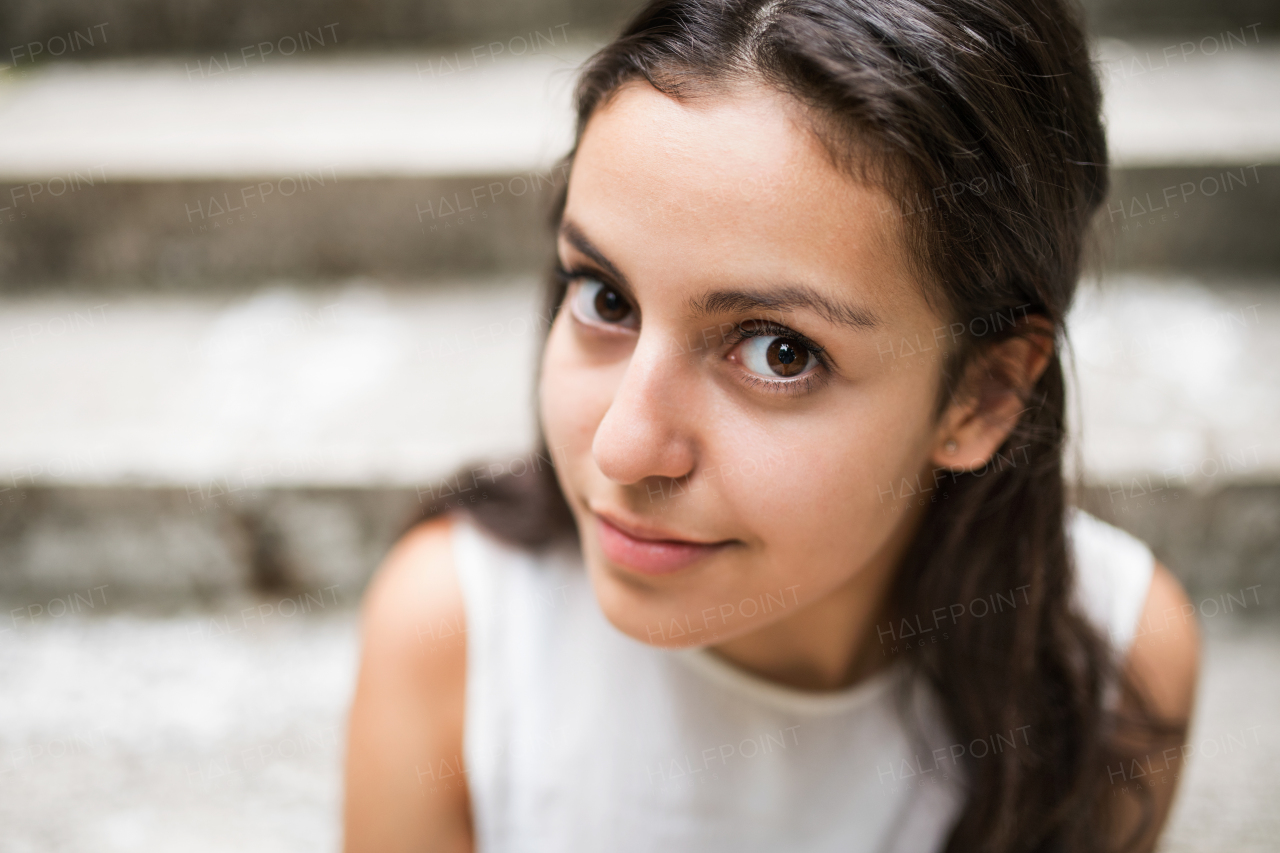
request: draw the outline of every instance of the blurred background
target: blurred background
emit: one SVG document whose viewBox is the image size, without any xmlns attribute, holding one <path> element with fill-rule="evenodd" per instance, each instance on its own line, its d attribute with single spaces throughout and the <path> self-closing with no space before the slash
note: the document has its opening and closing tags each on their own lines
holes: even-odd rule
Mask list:
<svg viewBox="0 0 1280 853">
<path fill-rule="evenodd" d="M 356 609 L 366 580 L 394 538 L 423 510 L 458 497 L 443 476 L 469 461 L 518 472 L 531 464 L 533 359 L 544 324 L 536 291 L 550 257 L 546 210 L 565 177 L 554 166 L 571 141 L 573 71 L 637 5 L 616 0 L 38 0 L 5 0 L 0 11 L 0 850 L 334 850 L 339 847 L 343 726 L 356 666 Z M 1190 590 L 1207 639 L 1193 749 L 1163 850 L 1280 850 L 1280 440 L 1280 4 L 1258 0 L 1089 0 L 1096 58 L 1105 89 L 1115 188 L 1101 223 L 1102 271 L 1085 281 L 1072 320 L 1076 382 L 1072 400 L 1081 504 L 1147 540 Z"/>
</svg>

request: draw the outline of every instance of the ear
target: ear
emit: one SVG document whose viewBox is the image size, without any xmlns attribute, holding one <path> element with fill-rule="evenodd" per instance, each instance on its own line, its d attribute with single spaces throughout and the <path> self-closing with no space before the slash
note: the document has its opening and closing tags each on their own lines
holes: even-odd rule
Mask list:
<svg viewBox="0 0 1280 853">
<path fill-rule="evenodd" d="M 1054 349 L 1054 326 L 1047 318 L 1033 314 L 1023 320 L 1012 337 L 992 345 L 974 359 L 967 370 L 956 396 L 940 420 L 930 458 L 936 467 L 957 472 L 975 470 L 985 466 L 1016 425 L 1026 407 L 1025 401 L 1047 366 Z"/>
</svg>

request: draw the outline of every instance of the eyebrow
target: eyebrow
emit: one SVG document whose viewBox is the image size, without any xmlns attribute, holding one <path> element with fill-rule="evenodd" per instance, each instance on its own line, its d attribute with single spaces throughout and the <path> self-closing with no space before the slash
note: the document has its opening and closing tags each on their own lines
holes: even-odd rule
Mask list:
<svg viewBox="0 0 1280 853">
<path fill-rule="evenodd" d="M 880 323 L 874 314 L 866 309 L 833 300 L 807 286 L 790 284 L 764 291 L 736 289 L 714 291 L 690 301 L 689 306 L 695 317 L 729 313 L 740 313 L 761 310 L 788 312 L 803 308 L 812 311 L 831 323 L 859 330 L 876 329 Z M 579 251 L 604 269 L 630 296 L 631 286 L 619 269 L 593 244 L 576 223 L 565 218 L 560 225 L 560 234 Z"/>
<path fill-rule="evenodd" d="M 802 309 L 813 311 L 829 322 L 858 330 L 876 329 L 879 323 L 875 315 L 865 309 L 833 300 L 806 286 L 793 284 L 763 291 L 753 291 L 736 289 L 714 291 L 690 302 L 696 316 L 768 310 L 786 312 Z"/>
<path fill-rule="evenodd" d="M 616 266 L 598 249 L 574 222 L 566 219 L 562 223 L 559 230 L 561 235 L 580 252 L 588 257 L 613 277 L 620 286 L 630 290 L 630 285 L 626 278 Z"/>
</svg>

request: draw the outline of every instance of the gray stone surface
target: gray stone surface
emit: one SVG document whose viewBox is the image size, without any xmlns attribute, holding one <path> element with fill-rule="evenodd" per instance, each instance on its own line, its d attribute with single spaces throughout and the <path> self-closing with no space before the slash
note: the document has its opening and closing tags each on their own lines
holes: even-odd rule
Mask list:
<svg viewBox="0 0 1280 853">
<path fill-rule="evenodd" d="M 192 60 L 128 60 L 45 66 L 24 75 L 18 66 L 0 74 L 0 117 L 10 129 L 0 141 L 0 176 L 46 180 L 96 168 L 110 181 L 282 177 L 323 170 L 339 177 L 484 175 L 546 168 L 564 153 L 572 134 L 571 90 L 574 70 L 592 46 L 561 40 L 527 56 L 505 56 L 459 70 L 448 53 L 310 57 L 218 71 Z"/>
<path fill-rule="evenodd" d="M 1190 739 L 1189 761 L 1162 848 L 1167 853 L 1208 853 L 1215 850 L 1237 853 L 1262 853 L 1276 850 L 1280 831 L 1280 814 L 1275 807 L 1280 798 L 1280 681 L 1275 676 L 1280 670 L 1280 626 L 1276 622 L 1201 616 L 1205 639 L 1197 712 Z"/>
<path fill-rule="evenodd" d="M 417 485 L 473 458 L 513 458 L 532 446 L 532 382 L 540 336 L 546 325 L 535 280 L 523 278 L 394 286 L 361 278 L 327 290 L 274 282 L 248 295 L 33 297 L 0 302 L 0 395 L 15 403 L 0 426 L 0 488 L 39 484 L 178 487 L 208 498 L 218 489 L 267 487 Z"/>
<path fill-rule="evenodd" d="M 109 23 L 95 49 L 108 55 L 239 50 L 246 46 L 334 23 L 342 50 L 430 44 L 502 41 L 566 21 L 575 29 L 610 34 L 640 4 L 634 0 L 488 0 L 478 2 L 398 0 L 321 0 L 277 2 L 266 7 L 246 0 L 215 2 L 208 0 L 29 0 L 0 7 L 0 44 L 45 43 L 75 27 L 82 32 L 102 22 Z M 1100 33 L 1150 35 L 1158 32 L 1179 38 L 1193 38 L 1256 22 L 1264 35 L 1280 32 L 1280 11 L 1266 0 L 1083 0 L 1091 29 Z"/>
<path fill-rule="evenodd" d="M 113 599 L 178 603 L 221 601 L 242 595 L 245 591 L 280 592 L 337 586 L 348 595 L 358 595 L 370 574 L 398 536 L 416 519 L 439 504 L 420 498 L 417 489 L 286 488 L 225 490 L 219 485 L 198 493 L 172 489 L 85 488 L 21 490 L 16 504 L 0 503 L 0 590 L 40 600 L 108 585 Z"/>
<path fill-rule="evenodd" d="M 564 169 L 550 167 L 518 172 L 435 178 L 335 178 L 331 169 L 300 170 L 291 176 L 214 181 L 122 182 L 83 186 L 74 198 L 42 198 L 27 211 L 0 211 L 0 294 L 48 292 L 56 289 L 104 292 L 235 293 L 250 290 L 264 279 L 284 278 L 321 289 L 358 274 L 413 282 L 424 275 L 486 277 L 495 275 L 539 273 L 548 267 L 553 246 L 548 214 L 566 183 Z M 0 178 L 0 195 L 21 184 L 10 185 Z"/>
<path fill-rule="evenodd" d="M 1127 167 L 1248 164 L 1261 161 L 1275 163 L 1280 135 L 1280 118 L 1274 108 L 1280 101 L 1280 44 L 1260 38 L 1257 29 L 1238 26 L 1230 32 L 1212 31 L 1189 43 L 1164 39 L 1100 40 L 1095 45 L 1096 64 L 1103 87 L 1109 150 L 1114 162 Z"/>
<path fill-rule="evenodd" d="M 1082 455 L 1082 471 L 1090 484 L 1123 484 L 1119 497 L 1136 498 L 1158 484 L 1207 491 L 1233 483 L 1273 483 L 1280 468 L 1280 450 L 1275 425 L 1280 414 L 1280 293 L 1271 280 L 1242 281 L 1228 276 L 1179 276 L 1111 275 L 1099 282 L 1083 282 L 1067 323 L 1074 376 L 1070 397 L 1070 427 Z M 1156 475 L 1149 485 L 1134 478 Z"/>
<path fill-rule="evenodd" d="M 370 55 L 320 53 L 215 72 L 202 57 L 13 66 L 0 79 L 0 292 L 47 286 L 233 289 L 275 275 L 325 284 L 354 274 L 403 277 L 539 272 L 547 262 L 546 215 L 565 180 L 555 166 L 572 141 L 571 91 L 576 69 L 596 43 L 556 33 L 556 41 L 524 56 L 474 57 L 462 68 L 454 52 Z M 1232 42 L 1219 32 L 1197 42 L 1104 40 L 1097 43 L 1115 185 L 1100 224 L 1104 258 L 1112 268 L 1230 270 L 1272 274 L 1280 260 L 1275 240 L 1280 180 L 1280 50 L 1249 29 Z"/>
<path fill-rule="evenodd" d="M 325 26 L 334 24 L 332 35 L 338 50 L 364 50 L 450 44 L 470 46 L 511 41 L 564 23 L 575 32 L 603 33 L 617 28 L 638 2 L 634 0 L 416 0 L 281 0 L 268 5 L 242 0 L 43 0 L 36 2 L 11 2 L 0 8 L 0 46 L 21 45 L 37 41 L 47 47 L 36 58 L 47 59 L 60 45 L 47 43 L 73 29 L 101 36 L 93 46 L 77 43 L 78 50 L 62 53 L 64 59 L 87 50 L 103 55 L 154 54 L 228 52 L 234 55 L 243 47 L 299 35 L 304 31 L 328 35 Z M 108 25 L 100 31 L 90 29 L 101 22 Z M 27 59 L 29 50 L 18 55 Z"/>
<path fill-rule="evenodd" d="M 1280 165 L 1258 161 L 1251 164 L 1134 167 L 1114 170 L 1112 190 L 1096 221 L 1095 238 L 1102 268 L 1128 272 L 1143 271 L 1167 276 L 1232 274 L 1271 277 L 1280 266 L 1280 245 L 1272 238 L 1280 226 Z"/>
<path fill-rule="evenodd" d="M 0 848 L 9 853 L 170 850 L 213 851 L 338 850 L 345 711 L 354 679 L 356 642 L 352 604 L 326 590 L 310 590 L 311 598 L 244 601 L 249 609 L 158 618 L 117 613 L 89 618 L 83 598 L 75 605 L 82 613 L 50 617 L 47 599 L 31 618 L 9 612 L 35 602 L 6 603 L 0 631 L 0 754 Z"/>
</svg>

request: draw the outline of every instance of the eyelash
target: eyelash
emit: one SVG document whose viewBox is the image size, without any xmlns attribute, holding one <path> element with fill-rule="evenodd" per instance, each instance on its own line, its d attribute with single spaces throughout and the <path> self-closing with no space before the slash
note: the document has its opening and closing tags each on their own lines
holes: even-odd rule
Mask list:
<svg viewBox="0 0 1280 853">
<path fill-rule="evenodd" d="M 754 319 L 735 324 L 731 349 L 743 341 L 755 337 L 782 337 L 800 344 L 813 355 L 818 367 L 795 379 L 767 379 L 743 369 L 742 374 L 745 381 L 752 386 L 776 393 L 800 395 L 815 389 L 823 377 L 823 372 L 830 369 L 829 361 L 823 348 L 805 336 L 785 326 L 766 320 Z M 751 329 L 743 328 L 750 323 Z"/>
<path fill-rule="evenodd" d="M 567 288 L 574 282 L 581 279 L 591 279 L 602 283 L 614 290 L 621 295 L 622 291 L 612 287 L 607 276 L 592 269 L 575 267 L 567 269 L 557 261 L 553 273 L 556 280 L 566 287 L 566 300 L 562 300 L 561 308 L 565 307 L 564 303 L 567 299 Z M 638 312 L 637 308 L 632 304 L 632 310 Z"/>
<path fill-rule="evenodd" d="M 805 336 L 787 327 L 769 320 L 750 319 L 734 325 L 730 350 L 746 339 L 754 337 L 783 337 L 801 344 L 810 352 L 818 363 L 818 370 L 813 370 L 796 379 L 771 380 L 756 375 L 745 369 L 740 371 L 745 382 L 752 387 L 771 393 L 795 395 L 801 395 L 815 389 L 823 377 L 819 374 L 830 369 L 829 360 L 823 348 Z M 553 273 L 556 279 L 566 287 L 578 279 L 590 278 L 608 285 L 608 278 L 603 274 L 587 268 L 566 268 L 557 261 Z M 637 310 L 633 304 L 632 311 Z"/>
</svg>

